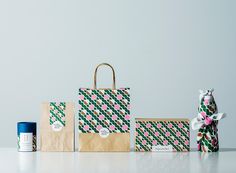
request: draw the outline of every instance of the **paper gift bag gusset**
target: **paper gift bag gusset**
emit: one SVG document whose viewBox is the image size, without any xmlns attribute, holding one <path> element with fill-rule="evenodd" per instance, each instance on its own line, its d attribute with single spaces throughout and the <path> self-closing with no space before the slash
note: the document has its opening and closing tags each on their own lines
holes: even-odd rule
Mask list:
<svg viewBox="0 0 236 173">
<path fill-rule="evenodd" d="M 190 147 L 189 138 L 189 120 L 187 119 L 171 119 L 145 118 L 137 118 L 136 121 L 135 139 L 136 143 L 135 150 L 138 151 L 189 151 Z"/>
<path fill-rule="evenodd" d="M 79 89 L 79 151 L 129 151 L 130 149 L 130 89 L 126 88 L 116 89 L 115 80 L 115 72 L 112 66 L 108 64 L 104 63 L 97 66 L 95 70 L 94 77 L 94 89 L 83 88 Z M 97 71 L 100 66 L 108 66 L 112 69 L 113 75 L 113 85 L 112 89 L 97 89 L 96 81 Z"/>
<path fill-rule="evenodd" d="M 48 102 L 42 104 L 42 114 L 40 126 L 40 147 L 41 151 L 74 151 L 74 103 L 70 102 Z"/>
</svg>

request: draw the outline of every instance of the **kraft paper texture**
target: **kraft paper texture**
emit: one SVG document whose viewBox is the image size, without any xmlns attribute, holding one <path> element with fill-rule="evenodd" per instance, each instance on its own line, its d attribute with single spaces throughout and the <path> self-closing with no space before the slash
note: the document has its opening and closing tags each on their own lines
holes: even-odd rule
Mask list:
<svg viewBox="0 0 236 173">
<path fill-rule="evenodd" d="M 66 125 L 59 131 L 53 131 L 51 126 L 50 125 L 49 121 L 50 113 L 50 104 L 49 102 L 47 103 L 43 103 L 42 106 L 42 114 L 40 126 L 40 147 L 41 151 L 74 151 L 74 103 L 68 102 L 66 102 L 65 119 Z"/>
<path fill-rule="evenodd" d="M 79 136 L 79 151 L 99 151 L 104 152 L 102 151 L 107 151 L 114 152 L 112 151 L 122 152 L 126 152 L 130 151 L 130 134 L 128 133 L 116 133 L 108 134 L 110 135 L 106 138 L 102 138 L 98 133 L 80 133 Z"/>
</svg>

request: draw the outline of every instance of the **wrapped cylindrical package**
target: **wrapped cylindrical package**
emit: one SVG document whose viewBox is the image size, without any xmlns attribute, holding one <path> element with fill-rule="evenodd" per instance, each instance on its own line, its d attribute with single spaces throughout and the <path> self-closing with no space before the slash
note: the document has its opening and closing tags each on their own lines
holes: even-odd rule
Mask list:
<svg viewBox="0 0 236 173">
<path fill-rule="evenodd" d="M 216 103 L 212 94 L 212 92 L 215 90 L 212 89 L 204 91 L 200 90 L 199 103 L 198 112 L 198 116 L 192 120 L 191 125 L 192 123 L 192 127 L 193 131 L 198 129 L 197 140 L 197 145 L 198 151 L 207 152 L 217 152 L 219 149 L 218 133 L 218 129 L 217 124 L 218 126 L 218 121 L 226 116 L 226 114 L 224 113 L 218 113 L 218 111 Z"/>
</svg>

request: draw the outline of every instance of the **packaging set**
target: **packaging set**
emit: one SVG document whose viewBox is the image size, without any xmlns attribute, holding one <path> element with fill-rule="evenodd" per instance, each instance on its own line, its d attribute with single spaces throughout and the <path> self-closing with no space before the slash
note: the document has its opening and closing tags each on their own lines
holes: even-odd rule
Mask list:
<svg viewBox="0 0 236 173">
<path fill-rule="evenodd" d="M 78 124 L 75 130 L 75 107 L 73 102 L 46 102 L 42 104 L 42 114 L 40 124 L 40 147 L 41 151 L 75 151 L 75 137 L 74 130 L 78 131 L 78 151 L 107 152 L 126 152 L 130 151 L 130 88 L 116 88 L 116 83 L 115 70 L 110 64 L 102 63 L 97 66 L 94 72 L 94 84 L 92 88 L 80 88 L 78 94 Z M 190 151 L 190 132 L 189 125 L 190 123 L 188 119 L 172 118 L 135 118 L 135 151 L 142 152 L 161 152 L 165 151 L 174 152 L 186 152 Z M 204 152 L 215 152 L 219 150 L 218 133 L 218 121 L 225 117 L 225 113 L 219 113 L 212 93 L 214 89 L 200 92 L 199 101 L 198 116 L 192 120 L 191 124 L 193 130 L 199 129 L 197 137 L 198 150 Z M 37 151 L 36 126 L 36 122 L 17 122 L 18 147 L 18 151 Z M 99 68 L 104 66 L 111 67 L 113 77 L 112 79 L 113 83 L 111 88 L 97 88 L 97 73 Z"/>
</svg>

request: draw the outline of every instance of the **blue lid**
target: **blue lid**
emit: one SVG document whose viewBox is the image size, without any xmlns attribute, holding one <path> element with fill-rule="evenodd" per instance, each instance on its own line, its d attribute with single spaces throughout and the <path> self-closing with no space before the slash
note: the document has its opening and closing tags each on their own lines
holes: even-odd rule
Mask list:
<svg viewBox="0 0 236 173">
<path fill-rule="evenodd" d="M 21 133 L 28 133 L 26 132 L 30 133 L 30 132 L 34 134 L 32 135 L 36 135 L 36 128 L 37 130 L 36 122 L 18 122 L 17 125 L 17 134 L 19 135 Z"/>
</svg>

